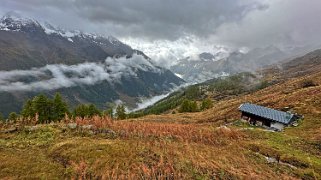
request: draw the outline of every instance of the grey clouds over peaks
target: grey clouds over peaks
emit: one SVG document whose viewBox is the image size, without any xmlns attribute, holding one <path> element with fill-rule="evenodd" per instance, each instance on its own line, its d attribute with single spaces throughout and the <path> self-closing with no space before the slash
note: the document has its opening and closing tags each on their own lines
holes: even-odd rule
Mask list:
<svg viewBox="0 0 321 180">
<path fill-rule="evenodd" d="M 215 45 L 225 46 L 233 49 L 265 47 L 272 45 L 283 48 L 288 48 L 312 45 L 316 47 L 321 45 L 321 0 L 316 0 L 0 0 L 0 13 L 4 14 L 8 11 L 16 11 L 22 14 L 52 23 L 69 30 L 77 29 L 86 32 L 114 36 L 136 49 L 146 52 L 148 56 L 158 61 L 174 61 L 181 58 L 204 52 L 215 52 Z M 192 40 L 186 43 L 185 39 Z"/>
<path fill-rule="evenodd" d="M 143 37 L 149 39 L 157 39 L 161 38 L 166 39 L 175 40 L 186 34 L 194 34 L 198 36 L 206 36 L 214 33 L 217 27 L 226 22 L 236 22 L 240 20 L 249 12 L 254 10 L 267 8 L 266 5 L 254 0 L 96 0 L 94 1 L 82 0 L 5 0 L 1 2 L 1 9 L 14 10 L 36 17 L 46 18 L 55 23 L 70 28 L 78 27 L 80 29 L 86 29 L 90 31 L 97 31 L 101 33 L 107 33 L 118 36 L 128 36 Z"/>
</svg>

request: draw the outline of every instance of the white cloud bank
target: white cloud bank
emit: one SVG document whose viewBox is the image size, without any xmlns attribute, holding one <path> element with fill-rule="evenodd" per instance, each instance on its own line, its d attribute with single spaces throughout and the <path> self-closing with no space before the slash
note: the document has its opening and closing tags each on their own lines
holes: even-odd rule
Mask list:
<svg viewBox="0 0 321 180">
<path fill-rule="evenodd" d="M 107 58 L 104 63 L 85 63 L 73 65 L 54 64 L 39 68 L 34 68 L 30 70 L 22 70 L 0 71 L 0 91 L 31 91 L 52 90 L 77 86 L 80 85 L 92 85 L 103 81 L 107 81 L 112 84 L 119 81 L 121 77 L 132 76 L 136 76 L 137 70 L 150 71 L 160 73 L 161 69 L 155 67 L 151 61 L 146 59 L 139 55 L 133 55 L 133 57 L 128 59 L 124 57 L 116 59 L 112 58 Z"/>
</svg>

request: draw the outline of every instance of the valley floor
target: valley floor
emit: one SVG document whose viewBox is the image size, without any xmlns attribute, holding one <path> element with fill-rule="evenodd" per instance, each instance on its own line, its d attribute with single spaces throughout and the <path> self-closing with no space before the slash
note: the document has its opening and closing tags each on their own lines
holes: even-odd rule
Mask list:
<svg viewBox="0 0 321 180">
<path fill-rule="evenodd" d="M 270 179 L 321 179 L 321 85 L 303 88 L 298 85 L 305 79 L 313 79 L 317 84 L 321 84 L 321 73 L 316 73 L 312 75 L 299 78 L 291 79 L 250 94 L 218 102 L 212 109 L 198 113 L 184 113 L 165 115 L 156 115 L 122 121 L 113 121 L 108 118 L 97 117 L 90 119 L 70 121 L 46 125 L 28 126 L 19 125 L 17 130 L 7 131 L 14 126 L 1 124 L 0 143 L 0 177 L 6 179 L 33 179 L 37 178 L 52 179 L 74 178 L 131 179 Z M 300 121 L 298 127 L 288 127 L 282 132 L 271 132 L 257 127 L 253 127 L 238 121 L 240 115 L 237 109 L 242 102 L 250 102 L 276 108 L 290 107 L 296 112 L 305 116 L 304 120 Z M 273 158 L 277 160 L 272 162 Z"/>
</svg>

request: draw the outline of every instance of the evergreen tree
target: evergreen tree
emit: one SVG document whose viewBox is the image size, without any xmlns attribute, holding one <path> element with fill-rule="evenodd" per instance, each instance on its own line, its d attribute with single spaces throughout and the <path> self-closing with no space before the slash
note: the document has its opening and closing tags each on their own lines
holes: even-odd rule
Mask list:
<svg viewBox="0 0 321 180">
<path fill-rule="evenodd" d="M 52 121 L 57 121 L 63 119 L 65 115 L 65 113 L 69 114 L 68 106 L 67 104 L 59 93 L 58 93 L 53 97 L 55 98 L 51 99 L 47 98 L 46 96 L 42 94 L 34 97 L 32 100 L 27 100 L 25 103 L 21 112 L 22 117 L 27 118 L 29 117 L 34 118 L 38 113 L 38 119 L 39 123 L 49 123 Z"/>
<path fill-rule="evenodd" d="M 201 106 L 201 110 L 204 110 L 209 109 L 213 107 L 213 103 L 211 99 L 207 98 L 208 99 L 203 100 Z"/>
<path fill-rule="evenodd" d="M 69 114 L 68 106 L 66 102 L 62 99 L 62 97 L 60 93 L 56 93 L 53 99 L 52 106 L 53 104 L 52 111 L 52 119 L 55 121 L 59 121 L 64 118 L 65 114 L 65 113 Z"/>
<path fill-rule="evenodd" d="M 88 116 L 89 112 L 88 111 L 88 106 L 84 104 L 82 104 L 78 105 L 74 110 L 74 113 L 73 113 L 75 117 L 79 117 L 83 118 Z"/>
<path fill-rule="evenodd" d="M 116 109 L 116 115 L 118 119 L 125 119 L 127 115 L 126 116 L 126 111 L 124 105 L 118 105 Z"/>
<path fill-rule="evenodd" d="M 185 94 L 188 99 L 195 99 L 200 98 L 202 94 L 199 87 L 200 86 L 194 85 L 192 86 L 191 86 L 186 89 L 186 93 Z"/>
<path fill-rule="evenodd" d="M 107 109 L 105 112 L 104 110 L 104 115 L 106 116 L 110 116 L 108 117 L 113 118 L 113 110 L 114 109 L 111 108 Z"/>
<path fill-rule="evenodd" d="M 88 107 L 88 116 L 91 117 L 96 116 L 94 115 L 99 115 L 100 117 L 101 113 L 100 111 L 94 104 L 90 104 Z"/>
<path fill-rule="evenodd" d="M 14 121 L 15 122 L 17 120 L 18 116 L 19 115 L 15 112 L 11 112 L 9 115 L 8 120 L 10 121 Z"/>
<path fill-rule="evenodd" d="M 30 118 L 28 117 L 32 118 L 35 117 L 36 112 L 33 106 L 33 101 L 29 99 L 30 100 L 27 100 L 23 107 L 22 112 L 21 110 L 21 115 L 25 118 Z"/>
<path fill-rule="evenodd" d="M 190 104 L 190 111 L 188 112 L 197 112 L 198 110 L 198 106 L 196 101 L 191 101 Z"/>
<path fill-rule="evenodd" d="M 182 103 L 180 107 L 179 112 L 182 112 L 180 113 L 185 112 L 190 112 L 190 101 L 186 99 L 182 102 Z"/>
<path fill-rule="evenodd" d="M 185 99 L 181 105 L 181 106 L 179 110 L 179 112 L 197 112 L 198 110 L 198 106 L 196 101 L 191 101 L 187 99 Z"/>
<path fill-rule="evenodd" d="M 39 116 L 39 119 L 38 119 L 40 123 L 47 123 L 51 121 L 52 119 L 52 105 L 53 105 L 52 101 L 45 96 L 46 95 L 41 94 L 41 95 L 35 97 L 33 100 L 34 109 Z"/>
</svg>

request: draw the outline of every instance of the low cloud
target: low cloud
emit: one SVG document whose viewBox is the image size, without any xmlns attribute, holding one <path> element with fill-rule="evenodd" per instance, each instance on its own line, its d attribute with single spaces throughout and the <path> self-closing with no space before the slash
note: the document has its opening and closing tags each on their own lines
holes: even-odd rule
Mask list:
<svg viewBox="0 0 321 180">
<path fill-rule="evenodd" d="M 86 63 L 68 66 L 68 65 L 59 64 L 47 65 L 41 68 L 35 68 L 28 70 L 0 71 L 0 91 L 32 91 L 53 90 L 81 85 L 93 85 L 100 82 L 105 81 L 109 82 L 111 84 L 118 82 L 122 77 L 135 76 L 138 70 L 147 71 L 151 71 L 156 73 L 160 73 L 161 69 L 157 68 L 151 61 L 143 58 L 142 56 L 136 55 L 128 59 L 124 57 L 116 59 L 112 58 L 107 58 L 104 63 Z"/>
<path fill-rule="evenodd" d="M 148 107 L 154 104 L 162 99 L 166 98 L 166 97 L 171 94 L 169 93 L 165 94 L 164 94 L 152 97 L 152 98 L 142 100 L 141 102 L 136 104 L 137 107 L 136 108 L 131 110 L 126 110 L 129 112 L 134 112 Z"/>
<path fill-rule="evenodd" d="M 156 96 L 154 96 L 150 98 L 145 98 L 141 99 L 139 103 L 136 104 L 136 108 L 128 110 L 127 108 L 127 112 L 133 112 L 141 110 L 146 108 L 150 106 L 167 97 L 172 93 L 179 90 L 191 85 L 195 84 L 197 83 L 185 83 L 179 86 L 176 86 L 172 89 L 171 89 L 169 93 L 163 94 Z"/>
</svg>

